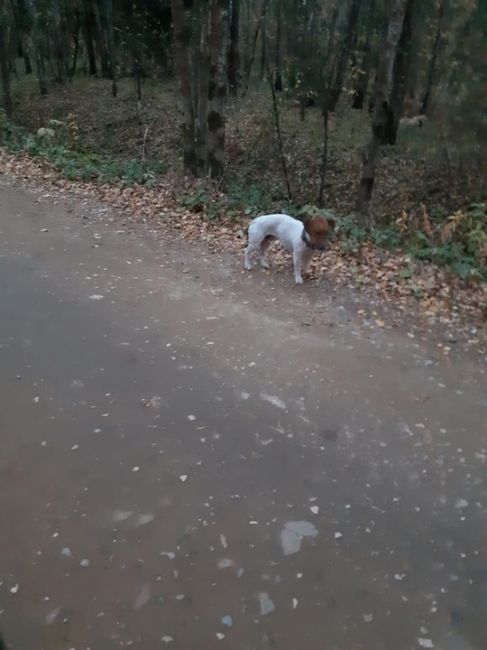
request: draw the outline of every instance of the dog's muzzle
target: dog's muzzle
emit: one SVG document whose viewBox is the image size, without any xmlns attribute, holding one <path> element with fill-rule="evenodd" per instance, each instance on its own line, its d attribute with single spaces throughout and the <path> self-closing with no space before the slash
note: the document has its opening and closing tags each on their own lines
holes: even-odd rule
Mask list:
<svg viewBox="0 0 487 650">
<path fill-rule="evenodd" d="M 301 238 L 302 240 L 310 250 L 319 251 L 324 252 L 326 249 L 325 245 L 321 246 L 316 245 L 311 242 L 307 233 L 304 227 L 302 233 Z"/>
</svg>

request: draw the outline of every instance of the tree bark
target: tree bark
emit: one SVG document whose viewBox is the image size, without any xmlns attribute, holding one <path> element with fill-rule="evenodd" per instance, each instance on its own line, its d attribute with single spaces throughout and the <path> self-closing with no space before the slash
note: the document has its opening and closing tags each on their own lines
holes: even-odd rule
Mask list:
<svg viewBox="0 0 487 650">
<path fill-rule="evenodd" d="M 28 52 L 27 41 L 28 43 L 28 38 L 27 36 L 22 39 L 23 43 L 22 44 L 22 55 L 24 62 L 25 74 L 27 75 L 32 74 L 32 66 Z"/>
<path fill-rule="evenodd" d="M 237 95 L 240 79 L 240 64 L 239 43 L 240 29 L 239 25 L 240 19 L 240 0 L 231 0 L 230 40 L 228 58 L 228 82 L 230 94 L 233 96 Z"/>
<path fill-rule="evenodd" d="M 260 65 L 260 69 L 259 76 L 261 81 L 264 79 L 267 61 L 267 15 L 264 15 L 262 23 L 261 36 L 261 46 Z"/>
<path fill-rule="evenodd" d="M 13 114 L 13 106 L 11 93 L 8 49 L 7 38 L 7 14 L 4 6 L 0 5 L 0 68 L 5 111 L 8 118 L 11 118 Z"/>
<path fill-rule="evenodd" d="M 273 103 L 273 110 L 275 122 L 276 133 L 278 142 L 282 169 L 287 191 L 288 198 L 291 204 L 293 199 L 290 182 L 283 142 L 280 124 L 279 112 L 275 87 L 275 83 L 270 73 L 268 77 Z"/>
<path fill-rule="evenodd" d="M 402 29 L 395 60 L 393 75 L 394 80 L 391 98 L 391 106 L 393 118 L 389 125 L 389 130 L 387 136 L 387 144 L 393 145 L 396 144 L 400 118 L 402 116 L 408 81 L 408 76 L 410 65 L 411 43 L 413 31 L 414 10 L 415 0 L 408 0 L 404 17 Z"/>
<path fill-rule="evenodd" d="M 261 9 L 260 13 L 250 46 L 250 51 L 246 53 L 248 57 L 246 61 L 243 88 L 245 93 L 248 89 L 253 65 L 256 55 L 256 48 L 259 35 L 261 31 L 266 14 L 269 0 L 262 0 Z"/>
<path fill-rule="evenodd" d="M 324 203 L 324 194 L 328 160 L 329 123 L 329 113 L 327 108 L 325 107 L 323 111 L 323 147 L 321 160 L 320 179 L 320 183 L 318 199 L 318 207 L 323 207 Z"/>
<path fill-rule="evenodd" d="M 19 45 L 19 55 L 24 59 L 25 74 L 32 74 L 32 67 L 29 54 L 29 39 L 32 26 L 32 19 L 31 12 L 26 8 L 24 0 L 12 0 L 10 2 L 14 19 Z"/>
<path fill-rule="evenodd" d="M 196 112 L 195 139 L 196 139 L 196 159 L 197 175 L 206 174 L 207 166 L 208 148 L 207 144 L 208 125 L 207 121 L 208 111 L 209 82 L 210 68 L 209 27 L 209 15 L 205 8 L 202 18 L 201 23 L 200 41 L 198 53 Z"/>
<path fill-rule="evenodd" d="M 51 37 L 53 42 L 55 62 L 56 62 L 56 82 L 60 84 L 64 84 L 68 73 L 68 68 L 66 60 L 65 36 L 66 32 L 62 6 L 60 0 L 53 0 L 51 8 L 52 13 L 51 16 L 54 22 L 54 32 Z"/>
<path fill-rule="evenodd" d="M 374 102 L 374 111 L 371 124 L 372 132 L 368 143 L 363 153 L 361 175 L 356 206 L 357 210 L 364 215 L 368 209 L 375 180 L 375 171 L 380 145 L 387 142 L 387 137 L 393 117 L 391 102 L 394 80 L 394 66 L 398 45 L 402 30 L 408 0 L 393 0 L 389 18 L 387 31 L 378 68 Z"/>
<path fill-rule="evenodd" d="M 118 87 L 117 80 L 118 76 L 117 67 L 118 65 L 116 60 L 115 51 L 114 31 L 113 22 L 113 0 L 102 0 L 103 4 L 104 19 L 106 46 L 108 59 L 109 73 L 112 83 L 112 87 L 111 91 L 113 97 L 117 97 L 118 91 Z"/>
<path fill-rule="evenodd" d="M 349 57 L 356 33 L 360 8 L 361 0 L 350 0 L 348 13 L 346 33 L 337 61 L 335 74 L 329 94 L 328 109 L 330 112 L 334 112 L 342 91 L 346 73 Z"/>
<path fill-rule="evenodd" d="M 306 0 L 296 0 L 294 9 L 296 22 L 294 30 L 296 34 L 293 51 L 296 64 L 294 84 L 295 88 L 298 89 L 299 109 L 299 114 L 301 122 L 305 120 L 309 89 L 308 82 L 308 75 L 306 74 L 309 61 L 309 45 L 307 37 L 306 39 L 309 14 L 309 8 Z"/>
<path fill-rule="evenodd" d="M 189 49 L 191 34 L 185 17 L 184 4 L 183 0 L 171 0 L 174 35 L 174 42 L 175 64 L 183 105 L 183 157 L 184 171 L 193 175 L 197 175 L 195 139 L 195 113 L 192 98 L 191 80 L 189 56 Z"/>
<path fill-rule="evenodd" d="M 328 38 L 326 58 L 323 74 L 325 89 L 324 108 L 328 109 L 328 93 L 331 87 L 335 72 L 335 62 L 333 59 L 333 54 L 335 42 L 337 20 L 339 11 L 338 6 L 335 6 L 331 16 L 328 31 L 329 31 Z"/>
<path fill-rule="evenodd" d="M 76 5 L 74 10 L 76 18 L 74 27 L 72 35 L 73 39 L 74 47 L 72 62 L 70 70 L 70 77 L 74 76 L 76 72 L 77 64 L 79 49 L 79 38 L 81 26 L 81 14 L 79 5 Z"/>
<path fill-rule="evenodd" d="M 426 114 L 429 104 L 435 76 L 437 59 L 440 47 L 441 37 L 441 32 L 443 25 L 443 21 L 447 5 L 447 0 L 440 0 L 438 12 L 437 24 L 435 36 L 429 64 L 425 89 L 421 103 L 419 114 Z"/>
<path fill-rule="evenodd" d="M 34 14 L 33 35 L 36 65 L 39 88 L 41 95 L 48 95 L 48 86 L 46 78 L 45 53 L 45 45 L 43 35 L 47 30 L 47 21 L 44 12 L 39 11 Z"/>
<path fill-rule="evenodd" d="M 276 34 L 275 57 L 275 76 L 274 87 L 276 92 L 282 92 L 283 89 L 281 64 L 282 60 L 282 10 L 282 0 L 276 0 Z"/>
<path fill-rule="evenodd" d="M 334 46 L 335 38 L 336 25 L 338 17 L 338 6 L 336 4 L 331 16 L 327 46 L 326 61 L 322 75 L 323 79 L 323 106 L 322 110 L 323 124 L 323 143 L 320 168 L 320 184 L 318 198 L 318 206 L 322 207 L 324 200 L 324 194 L 328 162 L 329 121 L 329 94 L 335 69 L 335 63 L 332 59 L 332 54 Z"/>
<path fill-rule="evenodd" d="M 83 0 L 82 9 L 83 16 L 82 19 L 82 26 L 83 38 L 85 43 L 89 66 L 89 73 L 92 77 L 97 74 L 97 70 L 95 48 L 94 44 L 96 28 L 96 21 L 91 0 Z"/>
<path fill-rule="evenodd" d="M 210 70 L 208 92 L 208 115 L 207 119 L 208 131 L 208 142 L 207 167 L 209 175 L 213 178 L 219 178 L 223 176 L 224 168 L 225 128 L 225 102 L 226 94 L 225 71 L 225 28 L 227 17 L 228 4 L 226 0 L 210 0 L 210 32 L 209 36 L 210 50 Z"/>
<path fill-rule="evenodd" d="M 94 14 L 96 27 L 95 34 L 95 41 L 98 51 L 102 76 L 105 78 L 111 78 L 110 57 L 109 57 L 107 37 L 107 23 L 105 7 L 106 0 L 94 0 L 95 4 L 95 9 Z"/>
<path fill-rule="evenodd" d="M 369 83 L 372 60 L 372 53 L 371 40 L 373 31 L 375 12 L 375 0 L 369 0 L 369 7 L 364 44 L 362 50 L 361 67 L 355 87 L 352 104 L 352 108 L 362 110 L 364 106 L 365 97 Z"/>
</svg>

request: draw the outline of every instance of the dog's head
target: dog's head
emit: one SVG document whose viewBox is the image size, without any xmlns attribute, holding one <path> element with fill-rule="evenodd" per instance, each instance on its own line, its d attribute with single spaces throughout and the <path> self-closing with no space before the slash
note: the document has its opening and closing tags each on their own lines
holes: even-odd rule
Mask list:
<svg viewBox="0 0 487 650">
<path fill-rule="evenodd" d="M 327 240 L 335 228 L 335 220 L 331 218 L 327 218 L 318 215 L 314 215 L 307 218 L 304 222 L 304 228 L 308 236 L 310 245 L 315 249 L 321 251 L 325 250 Z"/>
</svg>

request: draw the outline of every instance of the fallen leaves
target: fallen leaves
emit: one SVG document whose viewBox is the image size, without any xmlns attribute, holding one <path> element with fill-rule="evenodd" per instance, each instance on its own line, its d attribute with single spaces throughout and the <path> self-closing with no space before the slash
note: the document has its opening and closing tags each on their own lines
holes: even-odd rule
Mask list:
<svg viewBox="0 0 487 650">
<path fill-rule="evenodd" d="M 420 264 L 401 252 L 389 252 L 365 242 L 358 251 L 343 251 L 338 240 L 331 243 L 325 255 L 314 257 L 310 270 L 313 280 L 325 278 L 338 288 L 342 287 L 360 295 L 365 305 L 355 312 L 365 320 L 370 311 L 376 326 L 382 329 L 386 327 L 383 311 L 388 309 L 387 327 L 398 325 L 412 314 L 420 317 L 419 328 L 436 324 L 455 328 L 458 335 L 469 347 L 485 343 L 485 323 L 487 319 L 487 286 L 480 284 L 470 284 L 431 264 Z M 150 224 L 151 230 L 158 232 L 177 232 L 185 241 L 202 243 L 214 254 L 230 253 L 240 258 L 245 242 L 248 217 L 210 220 L 204 213 L 192 211 L 180 204 L 181 196 L 194 186 L 194 181 L 169 174 L 155 186 L 134 185 L 129 187 L 92 182 L 67 181 L 43 159 L 22 153 L 13 155 L 0 150 L 0 165 L 6 174 L 24 181 L 28 179 L 30 185 L 49 193 L 49 199 L 74 194 L 79 197 L 99 201 L 119 211 L 129 222 Z M 291 263 L 289 254 L 275 244 L 270 254 L 273 274 L 287 270 Z M 415 338 L 412 326 L 408 324 L 408 337 Z M 93 294 L 90 300 L 100 300 L 103 296 Z M 128 224 L 123 222 L 124 232 L 129 232 Z M 376 311 L 367 307 L 367 302 L 372 303 Z M 444 346 L 443 351 L 447 355 L 451 348 Z M 216 199 L 222 194 L 215 189 L 214 194 Z"/>
</svg>

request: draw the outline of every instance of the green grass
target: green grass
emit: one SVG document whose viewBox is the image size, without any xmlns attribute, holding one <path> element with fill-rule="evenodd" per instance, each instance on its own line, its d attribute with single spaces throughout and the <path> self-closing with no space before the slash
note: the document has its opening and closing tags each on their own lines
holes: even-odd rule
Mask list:
<svg viewBox="0 0 487 650">
<path fill-rule="evenodd" d="M 112 98 L 110 81 L 77 76 L 63 86 L 52 85 L 48 96 L 40 97 L 35 77 L 21 74 L 22 62 L 18 62 L 19 75 L 13 82 L 15 126 L 10 124 L 0 137 L 4 147 L 43 156 L 68 178 L 112 182 L 152 184 L 167 170 L 181 171 L 181 110 L 177 88 L 172 80 L 145 80 L 142 89 L 142 105 L 138 108 L 133 80 L 119 79 L 119 97 Z M 463 136 L 457 143 L 439 120 L 427 120 L 422 127 L 401 126 L 397 146 L 382 148 L 371 207 L 376 228 L 370 233 L 362 231 L 354 218 L 343 216 L 339 235 L 344 248 L 352 249 L 369 237 L 379 247 L 409 251 L 414 258 L 432 262 L 449 268 L 462 277 L 486 277 L 485 243 L 487 223 L 468 205 L 485 200 L 482 188 L 484 176 L 482 164 L 469 165 L 469 157 L 461 159 Z M 244 98 L 229 99 L 227 113 L 227 155 L 225 177 L 216 193 L 214 184 L 201 179 L 183 192 L 181 202 L 189 209 L 202 212 L 210 219 L 249 216 L 273 210 L 283 210 L 297 216 L 302 206 L 314 204 L 318 193 L 322 144 L 322 117 L 319 107 L 307 108 L 305 121 L 301 121 L 297 104 L 283 92 L 278 99 L 285 153 L 293 193 L 292 202 L 288 199 L 283 178 L 268 86 L 264 83 L 255 83 Z M 340 216 L 353 213 L 360 168 L 360 151 L 370 134 L 370 117 L 367 111 L 353 111 L 344 101 L 330 121 L 328 170 L 325 188 L 326 207 Z M 441 241 L 441 228 L 458 208 L 466 214 L 450 239 Z M 47 126 L 53 118 L 65 123 L 52 141 L 29 135 Z M 434 229 L 428 235 L 423 231 L 421 221 L 424 204 Z M 407 214 L 407 228 L 397 225 Z"/>
<path fill-rule="evenodd" d="M 21 127 L 11 124 L 6 118 L 4 112 L 0 111 L 0 146 L 11 152 L 24 152 L 34 156 L 40 156 L 49 161 L 66 179 L 87 181 L 94 180 L 108 183 L 116 181 L 126 184 L 153 184 L 165 171 L 164 165 L 151 163 L 145 164 L 136 159 L 120 160 L 89 151 L 70 148 L 66 142 L 66 136 L 61 133 L 52 138 L 42 137 L 31 134 Z"/>
</svg>

